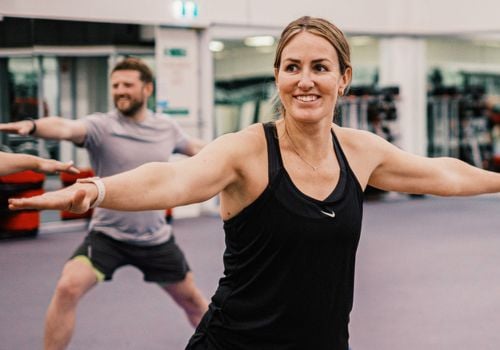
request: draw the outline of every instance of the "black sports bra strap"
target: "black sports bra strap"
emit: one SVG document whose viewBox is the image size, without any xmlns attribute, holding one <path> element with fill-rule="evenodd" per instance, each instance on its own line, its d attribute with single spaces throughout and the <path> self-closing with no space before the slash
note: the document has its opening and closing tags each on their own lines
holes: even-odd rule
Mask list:
<svg viewBox="0 0 500 350">
<path fill-rule="evenodd" d="M 280 154 L 278 139 L 277 130 L 274 121 L 270 121 L 272 122 L 263 123 L 267 143 L 268 157 L 268 170 L 269 184 L 271 184 L 276 175 L 279 173 L 282 167 L 281 152 Z"/>
<path fill-rule="evenodd" d="M 333 141 L 333 146 L 338 159 L 338 161 L 341 171 L 345 172 L 346 168 L 346 165 L 347 161 L 344 153 L 341 147 L 337 137 L 335 133 L 332 128 L 331 132 Z"/>
</svg>

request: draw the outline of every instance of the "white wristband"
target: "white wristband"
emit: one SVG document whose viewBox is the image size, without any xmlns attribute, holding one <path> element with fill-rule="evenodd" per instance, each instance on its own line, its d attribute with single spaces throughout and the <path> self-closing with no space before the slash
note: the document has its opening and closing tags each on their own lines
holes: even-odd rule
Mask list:
<svg viewBox="0 0 500 350">
<path fill-rule="evenodd" d="M 98 177 L 91 177 L 89 178 L 77 179 L 77 183 L 93 183 L 97 188 L 98 192 L 97 197 L 94 202 L 90 205 L 89 209 L 92 209 L 99 206 L 102 202 L 104 200 L 106 192 L 104 184 L 102 180 Z"/>
</svg>

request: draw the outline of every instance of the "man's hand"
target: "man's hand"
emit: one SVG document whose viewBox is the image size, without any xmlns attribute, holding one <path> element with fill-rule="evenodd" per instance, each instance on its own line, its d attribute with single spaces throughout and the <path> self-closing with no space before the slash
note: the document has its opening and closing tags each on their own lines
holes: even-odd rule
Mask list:
<svg viewBox="0 0 500 350">
<path fill-rule="evenodd" d="M 31 120 L 21 120 L 23 121 L 7 123 L 0 124 L 0 131 L 9 133 L 13 133 L 24 136 L 29 135 L 29 133 L 33 128 L 33 121 Z"/>
<path fill-rule="evenodd" d="M 40 210 L 44 209 L 59 210 L 63 210 L 78 214 L 84 213 L 89 210 L 90 204 L 94 201 L 97 196 L 97 190 L 95 185 L 91 184 L 75 184 L 60 190 L 46 193 L 42 195 L 28 198 L 11 198 L 8 200 L 9 204 L 9 209 L 13 210 L 32 209 Z"/>
</svg>

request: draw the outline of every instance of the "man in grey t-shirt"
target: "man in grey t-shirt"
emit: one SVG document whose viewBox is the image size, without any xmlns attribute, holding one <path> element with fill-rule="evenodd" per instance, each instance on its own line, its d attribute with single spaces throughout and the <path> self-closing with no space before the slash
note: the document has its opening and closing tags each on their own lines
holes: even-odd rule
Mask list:
<svg viewBox="0 0 500 350">
<path fill-rule="evenodd" d="M 196 326 L 207 309 L 207 302 L 195 285 L 192 274 L 182 252 L 176 244 L 169 225 L 165 222 L 165 211 L 125 212 L 97 208 L 90 223 L 90 231 L 65 266 L 48 309 L 45 328 L 45 349 L 64 349 L 69 343 L 73 331 L 77 305 L 82 296 L 100 281 L 110 279 L 117 268 L 124 265 L 133 265 L 142 271 L 146 281 L 158 283 L 184 309 L 191 324 Z M 205 144 L 200 140 L 188 137 L 173 121 L 163 114 L 156 114 L 147 109 L 146 103 L 153 91 L 153 77 L 149 68 L 139 59 L 127 58 L 115 66 L 111 74 L 111 90 L 116 110 L 103 114 L 94 114 L 78 120 L 69 120 L 57 117 L 48 117 L 36 121 L 28 120 L 12 123 L 0 124 L 0 131 L 11 132 L 23 135 L 30 134 L 37 137 L 70 141 L 88 150 L 92 167 L 98 176 L 108 176 L 130 170 L 148 162 L 167 161 L 174 150 L 189 156 L 196 154 Z"/>
</svg>

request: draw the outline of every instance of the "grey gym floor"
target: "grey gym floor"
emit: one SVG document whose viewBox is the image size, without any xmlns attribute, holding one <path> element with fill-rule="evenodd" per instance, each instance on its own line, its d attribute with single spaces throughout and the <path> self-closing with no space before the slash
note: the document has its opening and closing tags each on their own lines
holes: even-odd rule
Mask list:
<svg viewBox="0 0 500 350">
<path fill-rule="evenodd" d="M 350 328 L 352 350 L 441 350 L 500 349 L 500 196 L 448 199 L 428 197 L 419 199 L 397 196 L 381 201 L 366 202 L 362 237 L 358 252 L 355 299 Z M 140 273 L 127 266 L 117 272 L 113 282 L 101 284 L 85 297 L 79 307 L 76 331 L 69 349 L 155 349 L 170 350 L 183 349 L 192 331 L 182 311 L 157 286 L 143 283 Z M 63 263 L 85 234 L 81 228 L 74 232 L 75 225 L 61 224 L 56 229 L 41 233 L 36 239 L 0 240 L 0 350 L 41 349 L 44 313 Z M 221 275 L 224 240 L 220 219 L 214 217 L 202 217 L 193 219 L 177 219 L 174 223 L 177 240 L 187 255 L 199 286 L 207 296 L 211 296 Z"/>
</svg>

